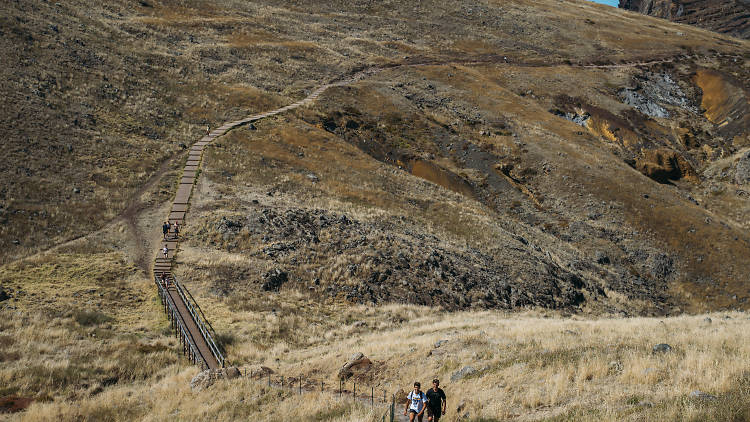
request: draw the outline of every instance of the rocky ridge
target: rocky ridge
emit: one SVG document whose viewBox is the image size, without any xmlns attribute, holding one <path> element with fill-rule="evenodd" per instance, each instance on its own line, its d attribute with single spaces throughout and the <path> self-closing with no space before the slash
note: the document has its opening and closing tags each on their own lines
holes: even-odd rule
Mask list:
<svg viewBox="0 0 750 422">
<path fill-rule="evenodd" d="M 693 25 L 745 39 L 750 39 L 750 3 L 743 0 L 723 0 L 719 1 L 705 0 L 620 0 L 619 7 L 652 16 L 671 20 L 675 22 Z"/>
</svg>

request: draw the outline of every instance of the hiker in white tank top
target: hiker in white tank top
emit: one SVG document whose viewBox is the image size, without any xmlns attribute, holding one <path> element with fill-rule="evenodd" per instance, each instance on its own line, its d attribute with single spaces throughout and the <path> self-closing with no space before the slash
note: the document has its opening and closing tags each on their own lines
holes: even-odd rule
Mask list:
<svg viewBox="0 0 750 422">
<path fill-rule="evenodd" d="M 427 399 L 425 394 L 420 390 L 421 386 L 419 382 L 414 382 L 414 390 L 409 393 L 404 412 L 404 416 L 408 414 L 410 422 L 414 422 L 416 420 L 422 422 L 424 412 L 426 407 Z"/>
</svg>

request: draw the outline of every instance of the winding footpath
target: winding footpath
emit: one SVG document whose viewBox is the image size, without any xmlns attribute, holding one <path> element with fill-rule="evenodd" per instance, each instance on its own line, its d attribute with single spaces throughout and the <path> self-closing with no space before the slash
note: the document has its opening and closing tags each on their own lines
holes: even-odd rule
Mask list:
<svg viewBox="0 0 750 422">
<path fill-rule="evenodd" d="M 225 366 L 223 352 L 214 339 L 216 335 L 197 304 L 185 287 L 175 278 L 173 270 L 176 254 L 179 250 L 179 234 L 175 232 L 175 226 L 184 227 L 193 189 L 198 177 L 204 149 L 215 139 L 222 136 L 234 128 L 285 112 L 313 102 L 322 92 L 331 87 L 348 84 L 363 77 L 373 71 L 363 71 L 345 80 L 324 85 L 318 88 L 304 99 L 272 111 L 250 116 L 244 119 L 226 123 L 210 132 L 191 146 L 175 196 L 172 202 L 168 219 L 171 229 L 157 252 L 153 268 L 154 280 L 159 289 L 159 293 L 173 327 L 180 338 L 185 353 L 194 362 L 207 369 L 219 369 Z M 165 255 L 162 246 L 168 251 Z"/>
</svg>

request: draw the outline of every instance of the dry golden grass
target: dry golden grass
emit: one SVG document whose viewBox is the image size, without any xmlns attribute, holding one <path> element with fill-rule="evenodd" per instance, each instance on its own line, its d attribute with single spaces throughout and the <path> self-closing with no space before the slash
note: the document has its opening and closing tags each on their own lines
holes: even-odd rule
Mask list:
<svg viewBox="0 0 750 422">
<path fill-rule="evenodd" d="M 33 4 L 34 12 L 7 4 L 7 56 L 23 50 L 26 65 L 8 66 L 3 94 L 22 95 L 1 117 L 15 125 L 18 110 L 43 110 L 28 119 L 43 124 L 12 133 L 14 149 L 3 181 L 3 209 L 17 211 L 0 228 L 1 263 L 26 255 L 72 236 L 87 233 L 117 215 L 163 160 L 202 135 L 207 126 L 300 99 L 315 85 L 367 65 L 511 58 L 511 65 L 440 65 L 393 69 L 355 86 L 330 89 L 313 108 L 258 123 L 259 132 L 236 131 L 210 146 L 185 235 L 216 216 L 243 213 L 251 199 L 272 206 L 330 210 L 367 222 L 409 217 L 410 229 L 438 237 L 445 248 L 486 247 L 493 252 L 510 243 L 509 232 L 526 223 L 523 215 L 499 221 L 492 207 L 445 190 L 371 158 L 359 147 L 316 126 L 319 119 L 347 109 L 369 120 L 394 150 L 417 157 L 440 150 L 431 143 L 436 127 L 455 125 L 456 135 L 509 156 L 522 156 L 527 169 L 548 161 L 558 171 L 526 182 L 552 214 L 532 221 L 522 234 L 558 257 L 589 259 L 587 249 L 537 228 L 567 229 L 585 213 L 575 207 L 581 194 L 626 206 L 612 221 L 589 223 L 603 231 L 627 222 L 627 231 L 646 230 L 692 260 L 694 250 L 707 255 L 699 274 L 718 274 L 730 260 L 743 272 L 747 247 L 721 243 L 735 232 L 712 224 L 686 240 L 686 229 L 706 216 L 673 197 L 669 187 L 656 186 L 609 155 L 593 136 L 577 136 L 578 127 L 548 113 L 552 98 L 575 87 L 595 105 L 615 111 L 625 108 L 610 95 L 633 76 L 629 70 L 580 69 L 569 64 L 647 60 L 688 53 L 735 52 L 748 46 L 705 31 L 620 12 L 586 2 L 497 1 L 468 15 L 464 3 L 433 2 L 381 4 L 369 2 L 310 2 L 303 8 L 259 2 L 155 1 L 152 9 L 133 2 Z M 448 420 L 455 420 L 457 402 L 476 420 L 748 420 L 748 321 L 745 313 L 713 314 L 710 325 L 700 315 L 662 319 L 570 318 L 536 311 L 515 315 L 493 312 L 439 313 L 408 305 L 358 306 L 285 288 L 280 294 L 257 292 L 257 279 L 275 263 L 255 256 L 259 247 L 246 239 L 243 253 L 226 253 L 196 242 L 185 244 L 177 274 L 189 285 L 226 344 L 230 360 L 239 365 L 266 365 L 287 376 L 303 375 L 335 386 L 338 367 L 358 350 L 375 359 L 375 387 L 391 392 L 439 375 L 450 399 Z M 325 394 L 306 394 L 303 399 L 245 380 L 221 382 L 205 392 L 192 393 L 187 384 L 197 370 L 182 359 L 150 281 L 136 274 L 123 227 L 54 252 L 0 267 L 0 279 L 14 298 L 0 310 L 0 394 L 35 398 L 27 412 L 0 418 L 33 420 L 376 420 L 380 414 Z M 394 81 L 423 84 L 414 89 L 426 93 L 428 80 L 459 110 L 477 110 L 507 119 L 520 143 L 508 132 L 480 141 L 480 128 L 465 123 L 472 116 L 422 108 L 395 90 Z M 317 269 L 327 281 L 351 286 L 346 267 L 354 262 L 367 270 L 367 257 L 318 257 L 297 266 L 301 273 Z M 607 307 L 635 312 L 652 309 L 651 298 L 630 298 L 627 291 L 607 289 Z M 701 289 L 671 287 L 695 309 L 736 304 L 723 291 L 706 302 Z M 43 178 L 26 177 L 24 165 L 33 162 L 77 163 Z M 487 175 L 440 156 L 440 165 L 481 185 Z M 504 209 L 528 211 L 523 195 L 510 188 L 496 199 Z M 55 148 L 22 152 L 29 137 L 45 138 L 55 134 Z M 166 181 L 145 195 L 154 208 L 168 197 L 171 187 Z M 10 251 L 4 247 L 31 227 L 38 229 L 31 243 Z M 456 383 L 448 382 L 452 373 L 468 364 L 480 372 Z M 652 355 L 652 345 L 668 341 L 675 349 L 667 355 Z M 716 395 L 718 400 L 701 402 L 687 396 L 697 389 Z M 213 292 L 217 279 L 230 283 L 230 295 Z M 20 66 L 28 70 L 29 84 L 14 80 Z M 63 195 L 80 182 L 85 198 Z M 597 238 L 590 243 L 604 250 L 618 246 Z M 98 123 L 87 124 L 81 115 L 93 110 Z M 594 302 L 580 312 L 600 312 L 603 304 Z M 450 341 L 427 357 L 436 339 Z M 81 140 L 64 156 L 66 139 Z M 62 114 L 81 102 L 91 108 Z M 72 67 L 60 59 L 69 56 L 79 61 Z M 744 286 L 733 279 L 729 293 Z M 83 127 L 67 130 L 80 117 Z M 644 202 L 644 191 L 657 201 Z"/>
<path fill-rule="evenodd" d="M 238 329 L 229 351 L 237 365 L 254 369 L 263 364 L 275 370 L 274 383 L 281 381 L 277 376 L 302 377 L 313 387 L 324 381 L 327 390 L 337 388 L 336 372 L 352 353 L 361 351 L 375 362 L 372 384 L 367 373 L 357 382 L 360 393 L 374 387 L 377 396 L 408 388 L 417 379 L 427 386 L 433 377 L 440 378 L 449 400 L 447 420 L 452 421 L 468 412 L 471 420 L 696 420 L 745 420 L 750 417 L 747 362 L 750 358 L 749 319 L 746 313 L 713 314 L 667 318 L 566 318 L 542 312 L 511 314 L 492 312 L 437 313 L 425 308 L 395 305 L 376 308 L 303 305 L 302 297 L 272 298 L 297 305 L 296 309 L 279 306 L 277 315 L 267 311 L 235 312 L 231 317 Z M 80 419 L 135 420 L 287 420 L 291 419 L 378 421 L 384 406 L 372 413 L 366 406 L 337 401 L 336 394 L 306 392 L 300 399 L 295 391 L 264 387 L 265 381 L 238 380 L 222 381 L 202 392 L 191 392 L 188 384 L 196 369 L 148 366 L 141 371 L 156 371 L 142 380 L 118 384 L 90 397 L 76 396 L 76 401 L 36 402 L 21 416 L 21 420 L 73 420 Z M 255 333 L 288 324 L 291 318 L 300 320 L 287 332 L 266 339 L 262 351 L 251 339 Z M 316 337 L 313 345 L 297 347 L 289 344 L 287 335 Z M 472 366 L 477 372 L 457 382 L 449 381 L 452 374 L 465 366 Z M 714 395 L 717 400 L 702 400 L 689 397 L 696 389 Z M 674 348 L 666 354 L 652 353 L 653 345 L 664 342 Z M 439 349 L 433 348 L 437 340 L 448 340 Z M 455 409 L 460 402 L 465 404 L 459 415 Z M 267 307 L 267 300 L 261 299 L 256 306 Z M 41 333 L 53 343 L 55 336 Z M 344 386 L 351 392 L 351 380 Z"/>
</svg>

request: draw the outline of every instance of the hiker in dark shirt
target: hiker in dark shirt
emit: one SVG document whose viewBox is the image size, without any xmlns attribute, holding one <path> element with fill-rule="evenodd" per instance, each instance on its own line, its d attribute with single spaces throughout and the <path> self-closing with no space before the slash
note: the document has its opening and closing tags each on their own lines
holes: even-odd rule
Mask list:
<svg viewBox="0 0 750 422">
<path fill-rule="evenodd" d="M 439 386 L 439 379 L 434 379 L 432 383 L 433 384 L 432 388 L 426 391 L 427 401 L 428 399 L 427 406 L 428 422 L 437 422 L 440 420 L 441 416 L 445 414 L 447 402 L 445 393 Z"/>
<path fill-rule="evenodd" d="M 163 238 L 166 239 L 169 230 L 169 226 L 168 226 L 167 222 L 164 222 L 162 227 L 163 231 Z"/>
</svg>

